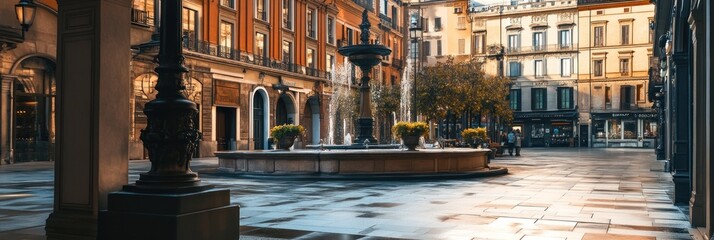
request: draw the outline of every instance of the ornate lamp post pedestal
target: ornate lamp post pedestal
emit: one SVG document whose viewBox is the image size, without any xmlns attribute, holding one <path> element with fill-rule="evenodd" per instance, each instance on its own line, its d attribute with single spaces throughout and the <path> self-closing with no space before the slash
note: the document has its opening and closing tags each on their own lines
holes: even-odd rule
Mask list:
<svg viewBox="0 0 714 240">
<path fill-rule="evenodd" d="M 188 71 L 183 65 L 184 59 L 181 46 L 181 27 L 182 1 L 161 1 L 161 19 L 159 65 L 156 70 L 159 76 L 156 88 L 158 92 L 156 99 L 146 104 L 144 111 L 148 120 L 147 128 L 141 131 L 141 139 L 148 150 L 151 167 L 149 172 L 141 174 L 139 179 L 135 184 L 125 185 L 122 191 L 108 194 L 108 210 L 100 213 L 100 239 L 237 239 L 238 233 L 239 206 L 230 204 L 230 191 L 226 189 L 215 189 L 212 185 L 202 184 L 197 174 L 190 170 L 190 160 L 201 137 L 196 120 L 198 115 L 197 105 L 186 98 L 182 93 L 185 88 L 182 81 L 182 75 Z"/>
<path fill-rule="evenodd" d="M 354 64 L 359 67 L 362 73 L 360 92 L 360 113 L 359 117 L 356 121 L 357 129 L 357 136 L 353 142 L 356 144 L 378 144 L 377 140 L 373 135 L 374 123 L 374 119 L 372 118 L 370 88 L 369 83 L 370 79 L 369 75 L 373 67 L 382 61 L 382 57 L 390 54 L 392 50 L 383 45 L 370 43 L 369 34 L 371 25 L 368 19 L 368 11 L 364 10 L 362 16 L 360 44 L 340 47 L 338 52 L 349 59 Z"/>
</svg>

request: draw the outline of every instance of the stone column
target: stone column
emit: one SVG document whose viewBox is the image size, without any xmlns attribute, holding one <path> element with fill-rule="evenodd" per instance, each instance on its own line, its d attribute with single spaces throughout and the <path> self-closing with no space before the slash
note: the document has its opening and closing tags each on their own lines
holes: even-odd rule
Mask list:
<svg viewBox="0 0 714 240">
<path fill-rule="evenodd" d="M 689 52 L 678 52 L 672 55 L 672 62 L 675 70 L 673 78 L 674 86 L 674 99 L 675 103 L 673 109 L 673 135 L 672 163 L 672 169 L 673 181 L 675 186 L 674 203 L 686 203 L 689 199 L 691 191 L 690 184 L 690 166 L 691 157 L 690 153 L 691 149 L 690 140 L 691 116 L 691 101 L 692 103 L 691 85 L 689 73 Z"/>
<path fill-rule="evenodd" d="M 107 207 L 107 197 L 109 192 L 120 190 L 122 186 L 128 183 L 128 126 L 126 122 L 130 114 L 125 101 L 130 96 L 129 73 L 130 45 L 129 41 L 130 19 L 130 0 L 60 0 L 58 16 L 57 89 L 57 119 L 54 208 L 46 223 L 47 239 L 97 239 L 98 217 L 99 211 Z"/>
<path fill-rule="evenodd" d="M 11 124 L 13 118 L 11 101 L 12 81 L 13 79 L 4 76 L 0 78 L 0 165 L 6 164 L 11 162 L 11 154 L 12 130 Z"/>
<path fill-rule="evenodd" d="M 706 134 L 703 133 L 707 128 L 705 120 L 706 104 L 705 99 L 707 93 L 705 87 L 707 81 L 704 74 L 708 67 L 704 62 L 706 49 L 705 48 L 706 43 L 705 34 L 707 29 L 702 17 L 701 9 L 697 10 L 697 3 L 692 3 L 692 11 L 688 19 L 689 26 L 691 30 L 692 49 L 690 58 L 692 59 L 693 67 L 692 72 L 693 106 L 692 145 L 693 147 L 692 152 L 693 164 L 692 171 L 693 175 L 692 182 L 692 195 L 690 201 L 690 219 L 692 226 L 700 227 L 704 227 L 708 225 L 707 215 L 709 192 L 707 191 L 708 169 L 708 159 L 705 158 L 704 154 L 706 150 Z"/>
</svg>

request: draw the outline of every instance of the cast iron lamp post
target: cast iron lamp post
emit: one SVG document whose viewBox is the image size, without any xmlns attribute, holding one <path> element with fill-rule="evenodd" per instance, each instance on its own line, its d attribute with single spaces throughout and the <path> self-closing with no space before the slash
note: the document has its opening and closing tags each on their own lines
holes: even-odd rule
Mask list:
<svg viewBox="0 0 714 240">
<path fill-rule="evenodd" d="M 20 0 L 20 2 L 15 5 L 15 11 L 18 22 L 19 21 L 22 28 L 22 38 L 24 39 L 25 32 L 29 30 L 29 28 L 33 23 L 35 18 L 37 5 L 33 3 L 32 0 Z"/>
<path fill-rule="evenodd" d="M 419 48 L 420 45 L 419 42 L 421 39 L 422 33 L 422 29 L 418 20 L 411 23 L 410 28 L 409 27 L 411 41 L 415 48 L 416 48 L 413 55 L 413 63 L 414 67 L 413 76 L 414 77 L 413 92 L 412 102 L 411 119 L 412 123 L 417 121 L 417 63 L 418 55 L 421 55 L 421 52 Z"/>
<path fill-rule="evenodd" d="M 191 157 L 196 150 L 198 142 L 202 135 L 197 129 L 198 123 L 194 122 L 198 114 L 197 104 L 187 99 L 182 92 L 186 89 L 183 76 L 189 71 L 184 65 L 184 58 L 181 47 L 182 35 L 181 25 L 182 1 L 161 1 L 161 7 L 163 15 L 161 18 L 160 47 L 158 58 L 159 65 L 155 70 L 158 74 L 158 80 L 155 88 L 158 92 L 155 99 L 147 103 L 144 110 L 148 120 L 147 128 L 142 130 L 140 137 L 144 145 L 148 149 L 151 168 L 149 172 L 141 174 L 136 184 L 125 186 L 125 190 L 144 192 L 195 192 L 210 189 L 211 185 L 201 185 L 197 174 L 191 171 L 190 166 Z"/>
</svg>

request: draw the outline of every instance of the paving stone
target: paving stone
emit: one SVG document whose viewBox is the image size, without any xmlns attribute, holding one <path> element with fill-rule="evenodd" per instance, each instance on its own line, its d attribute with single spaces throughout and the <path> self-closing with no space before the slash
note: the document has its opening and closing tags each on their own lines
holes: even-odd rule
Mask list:
<svg viewBox="0 0 714 240">
<path fill-rule="evenodd" d="M 657 239 L 689 239 L 696 230 L 688 226 L 686 208 L 672 205 L 668 195 L 672 188 L 671 174 L 651 168 L 656 163 L 652 149 L 586 149 L 564 148 L 534 149 L 524 149 L 522 158 L 506 157 L 493 159 L 491 165 L 509 167 L 509 175 L 476 179 L 401 181 L 298 181 L 239 178 L 215 171 L 217 159 L 199 159 L 192 162 L 192 169 L 199 172 L 204 182 L 232 190 L 231 201 L 241 205 L 241 239 L 410 239 Z M 51 161 L 0 166 L 0 239 L 44 239 L 43 222 L 52 209 L 54 172 Z M 150 167 L 149 161 L 130 161 L 130 178 L 132 182 Z"/>
</svg>

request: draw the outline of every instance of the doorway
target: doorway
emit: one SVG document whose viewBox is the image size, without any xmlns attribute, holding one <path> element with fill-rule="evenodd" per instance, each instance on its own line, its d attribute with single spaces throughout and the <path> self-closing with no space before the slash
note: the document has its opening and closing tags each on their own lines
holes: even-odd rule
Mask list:
<svg viewBox="0 0 714 240">
<path fill-rule="evenodd" d="M 53 160 L 53 154 L 55 135 L 55 125 L 54 121 L 55 111 L 55 93 L 56 89 L 55 74 L 55 63 L 45 58 L 37 57 L 31 57 L 22 61 L 18 67 L 14 72 L 18 77 L 14 84 L 14 99 L 13 142 L 14 154 L 13 161 L 18 162 L 41 161 L 49 161 Z"/>
<path fill-rule="evenodd" d="M 268 131 L 267 126 L 268 116 L 266 104 L 267 100 L 267 94 L 263 91 L 259 90 L 254 93 L 252 106 L 253 108 L 253 115 L 252 119 L 253 123 L 253 142 L 255 150 L 263 150 L 267 149 L 267 139 Z"/>
<path fill-rule="evenodd" d="M 217 107 L 216 112 L 216 128 L 217 150 L 221 151 L 228 150 L 236 150 L 236 109 L 228 107 Z"/>
</svg>

